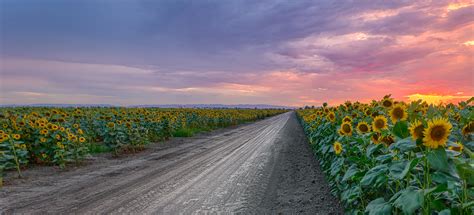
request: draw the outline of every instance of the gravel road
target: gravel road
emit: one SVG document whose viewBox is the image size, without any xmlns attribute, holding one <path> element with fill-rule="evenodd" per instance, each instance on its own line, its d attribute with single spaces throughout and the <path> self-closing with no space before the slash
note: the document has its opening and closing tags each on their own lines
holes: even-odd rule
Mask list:
<svg viewBox="0 0 474 215">
<path fill-rule="evenodd" d="M 310 149 L 301 127 L 298 123 L 294 112 L 290 112 L 253 123 L 216 131 L 194 137 L 172 140 L 168 143 L 151 145 L 146 151 L 125 158 L 115 159 L 106 156 L 98 157 L 83 166 L 62 171 L 51 167 L 37 167 L 25 171 L 26 179 L 14 180 L 0 191 L 0 213 L 42 213 L 65 214 L 75 213 L 84 214 L 110 213 L 115 214 L 224 214 L 233 213 L 256 214 L 342 214 L 342 210 L 338 201 L 330 195 L 328 186 Z"/>
</svg>

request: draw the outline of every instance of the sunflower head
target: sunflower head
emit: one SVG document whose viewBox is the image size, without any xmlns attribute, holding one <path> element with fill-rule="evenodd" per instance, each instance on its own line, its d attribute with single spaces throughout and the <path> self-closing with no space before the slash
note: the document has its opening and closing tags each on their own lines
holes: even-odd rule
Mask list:
<svg viewBox="0 0 474 215">
<path fill-rule="evenodd" d="M 373 134 L 372 132 L 371 139 L 374 144 L 379 144 L 380 142 L 380 140 L 379 140 L 381 136 L 381 134 L 377 132 L 374 132 Z"/>
<path fill-rule="evenodd" d="M 410 124 L 409 130 L 411 135 L 413 139 L 414 140 L 416 140 L 424 137 L 423 136 L 424 127 L 421 121 L 415 120 L 414 122 Z"/>
<path fill-rule="evenodd" d="M 359 122 L 357 126 L 357 128 L 358 132 L 362 134 L 365 133 L 370 132 L 370 126 L 364 121 L 360 122 Z"/>
<path fill-rule="evenodd" d="M 343 122 L 341 125 L 340 132 L 341 133 L 346 136 L 351 136 L 353 131 L 352 130 L 352 126 L 351 124 L 347 122 Z"/>
<path fill-rule="evenodd" d="M 456 142 L 456 144 L 452 146 L 451 145 L 448 149 L 459 152 L 462 152 L 464 148 L 463 144 L 459 142 Z"/>
<path fill-rule="evenodd" d="M 84 142 L 87 140 L 83 137 L 80 137 L 79 140 L 79 142 L 83 143 Z"/>
<path fill-rule="evenodd" d="M 384 143 L 384 144 L 388 146 L 395 142 L 394 139 L 394 137 L 390 135 L 386 135 L 388 136 L 383 136 L 379 138 L 380 141 Z"/>
<path fill-rule="evenodd" d="M 474 121 L 471 121 L 462 128 L 462 133 L 465 137 L 466 136 L 474 132 Z"/>
<path fill-rule="evenodd" d="M 351 123 L 352 122 L 352 118 L 349 116 L 345 116 L 342 121 L 345 122 Z"/>
<path fill-rule="evenodd" d="M 22 137 L 21 136 L 20 134 L 14 134 L 12 135 L 13 139 L 18 140 Z"/>
<path fill-rule="evenodd" d="M 327 119 L 332 122 L 336 121 L 335 120 L 335 113 L 331 111 L 331 113 L 330 111 L 327 115 Z"/>
<path fill-rule="evenodd" d="M 386 108 L 391 108 L 393 105 L 393 99 L 392 99 L 388 97 L 384 98 L 381 102 L 382 106 Z"/>
<path fill-rule="evenodd" d="M 452 126 L 450 122 L 445 118 L 434 118 L 428 122 L 428 126 L 425 130 L 424 128 L 423 136 L 424 134 L 423 140 L 423 144 L 428 147 L 435 149 L 439 147 L 440 146 L 446 146 L 447 139 L 451 132 Z"/>
<path fill-rule="evenodd" d="M 112 128 L 116 125 L 115 124 L 114 122 L 108 122 L 107 125 L 107 127 Z"/>
<path fill-rule="evenodd" d="M 398 105 L 394 105 L 394 106 L 390 111 L 390 116 L 392 120 L 392 122 L 396 122 L 400 120 L 406 120 L 407 118 L 407 114 L 405 106 L 401 104 L 396 104 Z"/>
<path fill-rule="evenodd" d="M 341 143 L 336 141 L 333 145 L 334 152 L 338 155 L 341 153 L 343 148 L 342 149 L 342 145 Z"/>
<path fill-rule="evenodd" d="M 387 118 L 385 116 L 381 115 L 375 117 L 372 123 L 372 129 L 375 131 L 379 132 L 383 130 L 388 128 L 387 122 Z"/>
<path fill-rule="evenodd" d="M 366 108 L 364 112 L 366 116 L 371 116 L 372 112 L 373 111 L 369 108 Z"/>
</svg>

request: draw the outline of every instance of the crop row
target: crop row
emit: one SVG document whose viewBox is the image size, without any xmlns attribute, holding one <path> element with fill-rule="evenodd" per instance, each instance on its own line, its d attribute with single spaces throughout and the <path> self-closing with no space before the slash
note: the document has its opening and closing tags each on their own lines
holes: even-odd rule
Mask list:
<svg viewBox="0 0 474 215">
<path fill-rule="evenodd" d="M 407 103 L 394 100 L 386 95 L 382 100 L 369 103 L 350 102 L 334 107 L 325 106 L 318 108 L 298 110 L 298 116 L 331 186 L 331 192 L 339 198 L 349 214 L 474 214 L 474 144 L 473 139 L 474 121 L 474 110 L 471 103 L 474 99 L 454 105 L 429 105 L 421 101 Z"/>
<path fill-rule="evenodd" d="M 31 164 L 52 164 L 64 167 L 67 163 L 80 161 L 92 151 L 102 148 L 113 151 L 117 153 L 122 150 L 138 150 L 148 143 L 170 138 L 176 131 L 184 129 L 210 129 L 238 124 L 243 122 L 255 120 L 282 113 L 284 110 L 225 109 L 170 109 L 148 108 L 56 108 L 34 107 L 16 107 L 14 108 L 0 108 L 0 183 L 3 170 L 8 169 L 16 169 L 21 177 L 21 169 Z"/>
</svg>

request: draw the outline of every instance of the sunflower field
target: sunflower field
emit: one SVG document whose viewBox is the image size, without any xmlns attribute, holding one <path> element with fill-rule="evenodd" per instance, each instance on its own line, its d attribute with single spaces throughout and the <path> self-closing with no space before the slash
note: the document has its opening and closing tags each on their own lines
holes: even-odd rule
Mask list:
<svg viewBox="0 0 474 215">
<path fill-rule="evenodd" d="M 356 102 L 350 102 L 334 107 L 328 107 L 326 104 L 318 108 L 297 110 L 299 119 L 324 172 L 331 186 L 331 192 L 339 198 L 349 214 L 474 214 L 474 132 L 474 110 L 472 105 L 473 99 L 454 105 L 429 105 L 421 101 L 408 103 L 397 101 L 386 95 L 381 101 L 373 101 L 367 104 Z"/>
<path fill-rule="evenodd" d="M 15 169 L 21 177 L 21 169 L 31 164 L 57 165 L 63 167 L 69 163 L 79 161 L 99 147 L 116 153 L 122 150 L 138 150 L 148 143 L 167 139 L 172 136 L 175 131 L 188 128 L 202 128 L 211 129 L 228 126 L 264 118 L 284 112 L 286 110 L 228 109 L 171 109 L 149 108 L 113 108 L 95 107 L 71 108 L 22 107 L 0 108 L 0 183 L 3 170 Z"/>
</svg>

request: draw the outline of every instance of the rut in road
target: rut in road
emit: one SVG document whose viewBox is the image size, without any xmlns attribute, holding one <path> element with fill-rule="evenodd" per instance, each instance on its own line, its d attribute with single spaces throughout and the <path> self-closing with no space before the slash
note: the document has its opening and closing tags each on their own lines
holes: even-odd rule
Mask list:
<svg viewBox="0 0 474 215">
<path fill-rule="evenodd" d="M 337 201 L 329 193 L 324 177 L 310 151 L 302 130 L 293 111 L 230 130 L 196 139 L 191 139 L 186 143 L 173 147 L 155 150 L 137 159 L 127 160 L 111 165 L 92 168 L 52 179 L 57 181 L 41 184 L 32 184 L 12 186 L 1 193 L 0 209 L 7 213 L 161 213 L 165 214 L 222 212 L 265 213 L 281 212 L 288 213 L 338 213 L 342 212 Z"/>
</svg>

